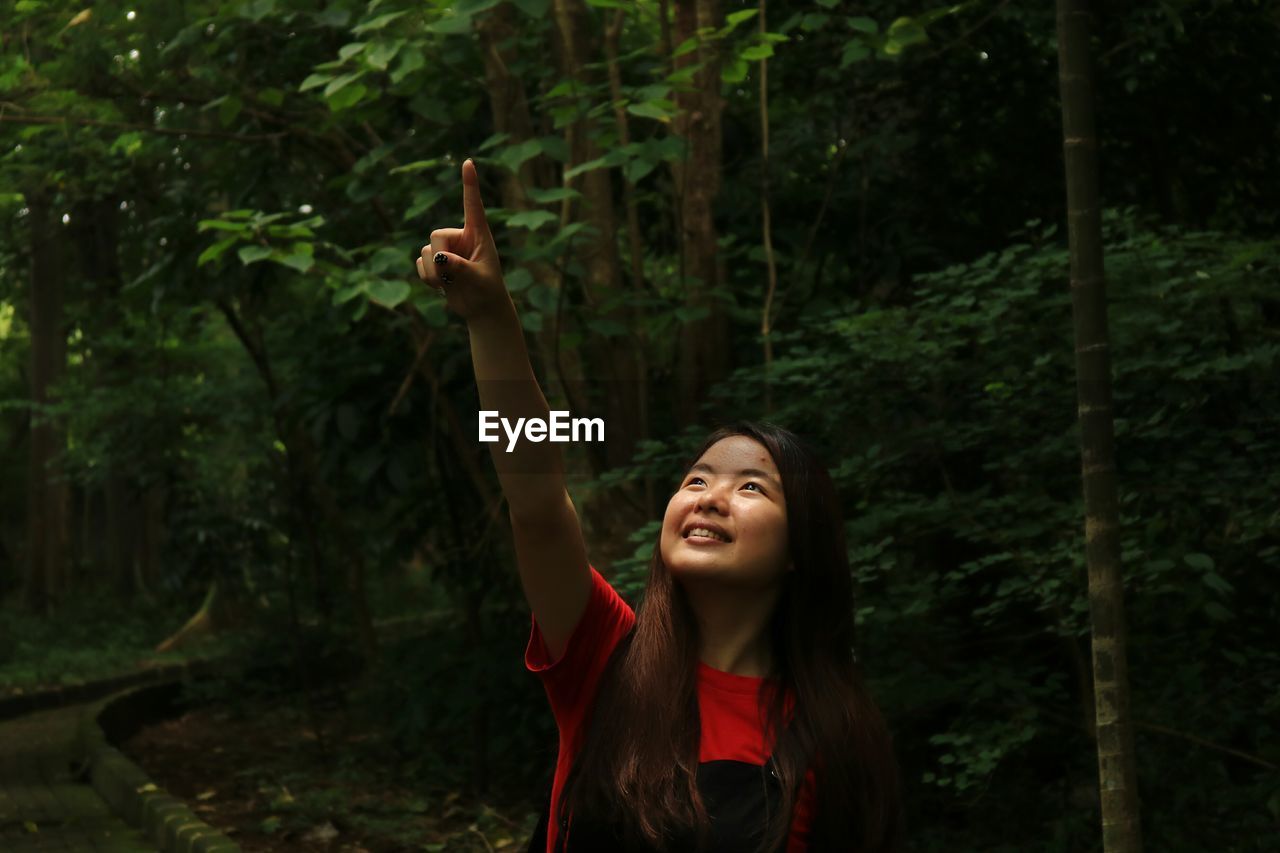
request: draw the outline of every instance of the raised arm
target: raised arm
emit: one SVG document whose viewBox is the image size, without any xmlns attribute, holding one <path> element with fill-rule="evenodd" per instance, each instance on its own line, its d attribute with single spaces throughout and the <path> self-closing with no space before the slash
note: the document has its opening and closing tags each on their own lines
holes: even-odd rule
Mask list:
<svg viewBox="0 0 1280 853">
<path fill-rule="evenodd" d="M 418 277 L 445 296 L 447 307 L 466 319 L 477 386 L 482 407 L 513 423 L 518 418 L 549 419 L 549 408 L 533 372 L 517 312 L 505 285 L 496 246 L 486 220 L 474 164 L 469 158 L 462 165 L 464 227 L 433 230 L 417 261 Z M 488 445 L 508 505 L 522 587 L 551 654 L 558 660 L 586 606 L 592 582 L 580 522 L 566 488 L 561 454 L 557 443 L 521 440 L 508 453 L 506 440 Z"/>
</svg>

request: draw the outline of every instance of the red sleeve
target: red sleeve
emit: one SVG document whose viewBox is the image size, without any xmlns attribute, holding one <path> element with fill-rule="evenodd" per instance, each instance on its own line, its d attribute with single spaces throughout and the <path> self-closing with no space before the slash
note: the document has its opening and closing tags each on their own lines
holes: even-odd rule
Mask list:
<svg viewBox="0 0 1280 853">
<path fill-rule="evenodd" d="M 542 681 L 562 738 L 571 741 L 581 726 L 586 708 L 594 697 L 597 684 L 611 652 L 634 624 L 635 615 L 632 609 L 593 566 L 589 566 L 592 584 L 587 606 L 570 636 L 563 655 L 558 660 L 552 661 L 535 615 L 531 617 L 532 627 L 525 653 L 525 667 Z"/>
<path fill-rule="evenodd" d="M 803 781 L 793 809 L 792 824 L 785 853 L 804 853 L 808 848 L 816 806 L 816 791 L 814 770 L 809 769 Z"/>
</svg>

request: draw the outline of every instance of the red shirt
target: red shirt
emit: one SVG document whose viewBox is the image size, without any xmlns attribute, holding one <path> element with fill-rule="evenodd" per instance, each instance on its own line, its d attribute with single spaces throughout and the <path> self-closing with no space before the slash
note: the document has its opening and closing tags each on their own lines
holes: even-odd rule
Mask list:
<svg viewBox="0 0 1280 853">
<path fill-rule="evenodd" d="M 552 789 L 552 816 L 557 815 L 562 788 L 586 730 L 586 713 L 611 652 L 636 622 L 634 611 L 592 565 L 592 585 L 586 609 L 572 633 L 562 657 L 552 662 L 536 617 L 532 617 L 531 634 L 525 652 L 525 667 L 542 681 L 561 736 Z M 774 746 L 764 741 L 764 726 L 757 707 L 757 695 L 767 679 L 723 672 L 698 661 L 697 668 L 697 696 L 701 722 L 700 763 L 729 759 L 763 766 Z M 794 806 L 787 853 L 805 852 L 816 803 L 813 770 L 807 773 Z M 554 850 L 559 825 L 553 818 L 547 826 L 548 853 Z"/>
</svg>

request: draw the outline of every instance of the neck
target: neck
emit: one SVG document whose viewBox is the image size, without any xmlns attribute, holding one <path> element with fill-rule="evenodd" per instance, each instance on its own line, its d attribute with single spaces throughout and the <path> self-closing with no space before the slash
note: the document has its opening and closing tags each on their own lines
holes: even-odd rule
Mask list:
<svg viewBox="0 0 1280 853">
<path fill-rule="evenodd" d="M 771 675 L 774 659 L 768 628 L 778 596 L 779 589 L 747 589 L 713 581 L 685 578 L 682 585 L 695 616 L 698 630 L 699 659 L 712 668 L 737 675 L 756 677 L 765 677 Z"/>
</svg>

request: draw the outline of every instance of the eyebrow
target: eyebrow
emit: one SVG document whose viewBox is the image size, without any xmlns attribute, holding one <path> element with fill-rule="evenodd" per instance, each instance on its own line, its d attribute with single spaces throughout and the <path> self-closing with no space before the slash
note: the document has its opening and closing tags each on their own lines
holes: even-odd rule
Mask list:
<svg viewBox="0 0 1280 853">
<path fill-rule="evenodd" d="M 780 488 L 778 481 L 765 471 L 755 468 L 745 468 L 735 472 L 739 476 L 745 475 L 758 477 L 764 480 L 776 488 Z M 717 474 L 716 469 L 705 463 L 695 463 L 689 470 L 689 474 L 699 471 L 709 473 L 713 475 Z"/>
</svg>

